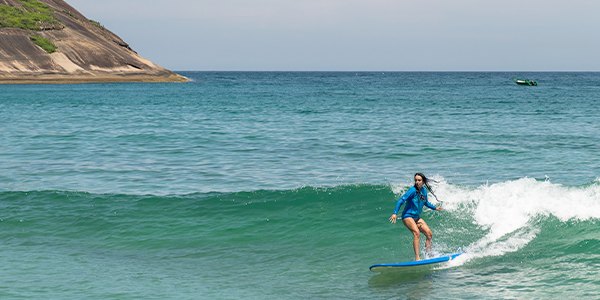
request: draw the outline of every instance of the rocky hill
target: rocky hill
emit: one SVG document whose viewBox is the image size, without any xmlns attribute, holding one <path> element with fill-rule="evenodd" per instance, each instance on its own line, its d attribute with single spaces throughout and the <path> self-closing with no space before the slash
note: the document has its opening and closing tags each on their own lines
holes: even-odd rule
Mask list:
<svg viewBox="0 0 600 300">
<path fill-rule="evenodd" d="M 97 22 L 88 19 L 63 0 L 0 0 L 0 83 L 74 83 L 97 82 L 185 82 L 186 78 L 159 66 L 140 56 L 123 40 Z"/>
</svg>

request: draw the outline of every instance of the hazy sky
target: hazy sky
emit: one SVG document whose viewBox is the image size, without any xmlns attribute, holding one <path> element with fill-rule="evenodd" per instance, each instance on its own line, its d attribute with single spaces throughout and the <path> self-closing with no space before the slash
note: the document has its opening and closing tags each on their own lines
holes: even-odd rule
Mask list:
<svg viewBox="0 0 600 300">
<path fill-rule="evenodd" d="M 100 22 L 127 42 L 142 56 L 170 70 L 343 71 L 600 71 L 600 0 L 503 0 L 499 1 L 473 0 L 301 0 L 162 0 L 65 0 L 87 17 Z"/>
</svg>

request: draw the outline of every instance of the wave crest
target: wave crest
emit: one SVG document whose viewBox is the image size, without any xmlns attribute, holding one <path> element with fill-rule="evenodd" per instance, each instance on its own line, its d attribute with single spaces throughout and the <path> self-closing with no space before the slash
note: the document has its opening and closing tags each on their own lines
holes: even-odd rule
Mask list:
<svg viewBox="0 0 600 300">
<path fill-rule="evenodd" d="M 533 240 L 543 227 L 543 220 L 552 215 L 562 222 L 574 221 L 576 222 L 600 219 L 600 180 L 581 186 L 575 187 L 552 183 L 547 179 L 543 181 L 525 177 L 521 179 L 476 187 L 466 187 L 449 184 L 442 179 L 436 187 L 436 192 L 440 198 L 444 198 L 444 208 L 463 219 L 469 219 L 477 227 L 487 232 L 486 234 L 466 247 L 472 256 L 494 256 L 519 250 Z"/>
</svg>

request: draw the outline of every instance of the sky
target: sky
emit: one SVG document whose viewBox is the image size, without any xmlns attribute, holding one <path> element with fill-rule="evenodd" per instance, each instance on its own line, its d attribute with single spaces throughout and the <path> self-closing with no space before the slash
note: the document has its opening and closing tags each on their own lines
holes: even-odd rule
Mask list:
<svg viewBox="0 0 600 300">
<path fill-rule="evenodd" d="M 600 71 L 600 0 L 501 0 L 300 0 L 105 0 L 101 1 L 79 0 L 65 0 L 88 18 L 97 21 L 118 35 L 142 56 L 166 68 L 177 71 L 488 71 Z"/>
</svg>

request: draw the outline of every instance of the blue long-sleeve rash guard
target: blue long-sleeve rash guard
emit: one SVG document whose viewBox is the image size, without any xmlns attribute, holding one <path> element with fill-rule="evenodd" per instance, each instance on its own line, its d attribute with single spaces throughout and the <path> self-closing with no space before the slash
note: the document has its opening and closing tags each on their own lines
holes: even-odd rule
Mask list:
<svg viewBox="0 0 600 300">
<path fill-rule="evenodd" d="M 429 208 L 433 210 L 437 209 L 435 206 L 428 202 L 427 192 L 426 188 L 422 187 L 420 193 L 425 197 L 425 201 L 421 201 L 419 196 L 417 194 L 417 189 L 413 186 L 400 198 L 398 200 L 394 212 L 397 216 L 400 206 L 406 202 L 406 204 L 402 213 L 402 220 L 409 217 L 414 218 L 418 218 L 422 212 L 423 206 L 427 206 Z"/>
</svg>

